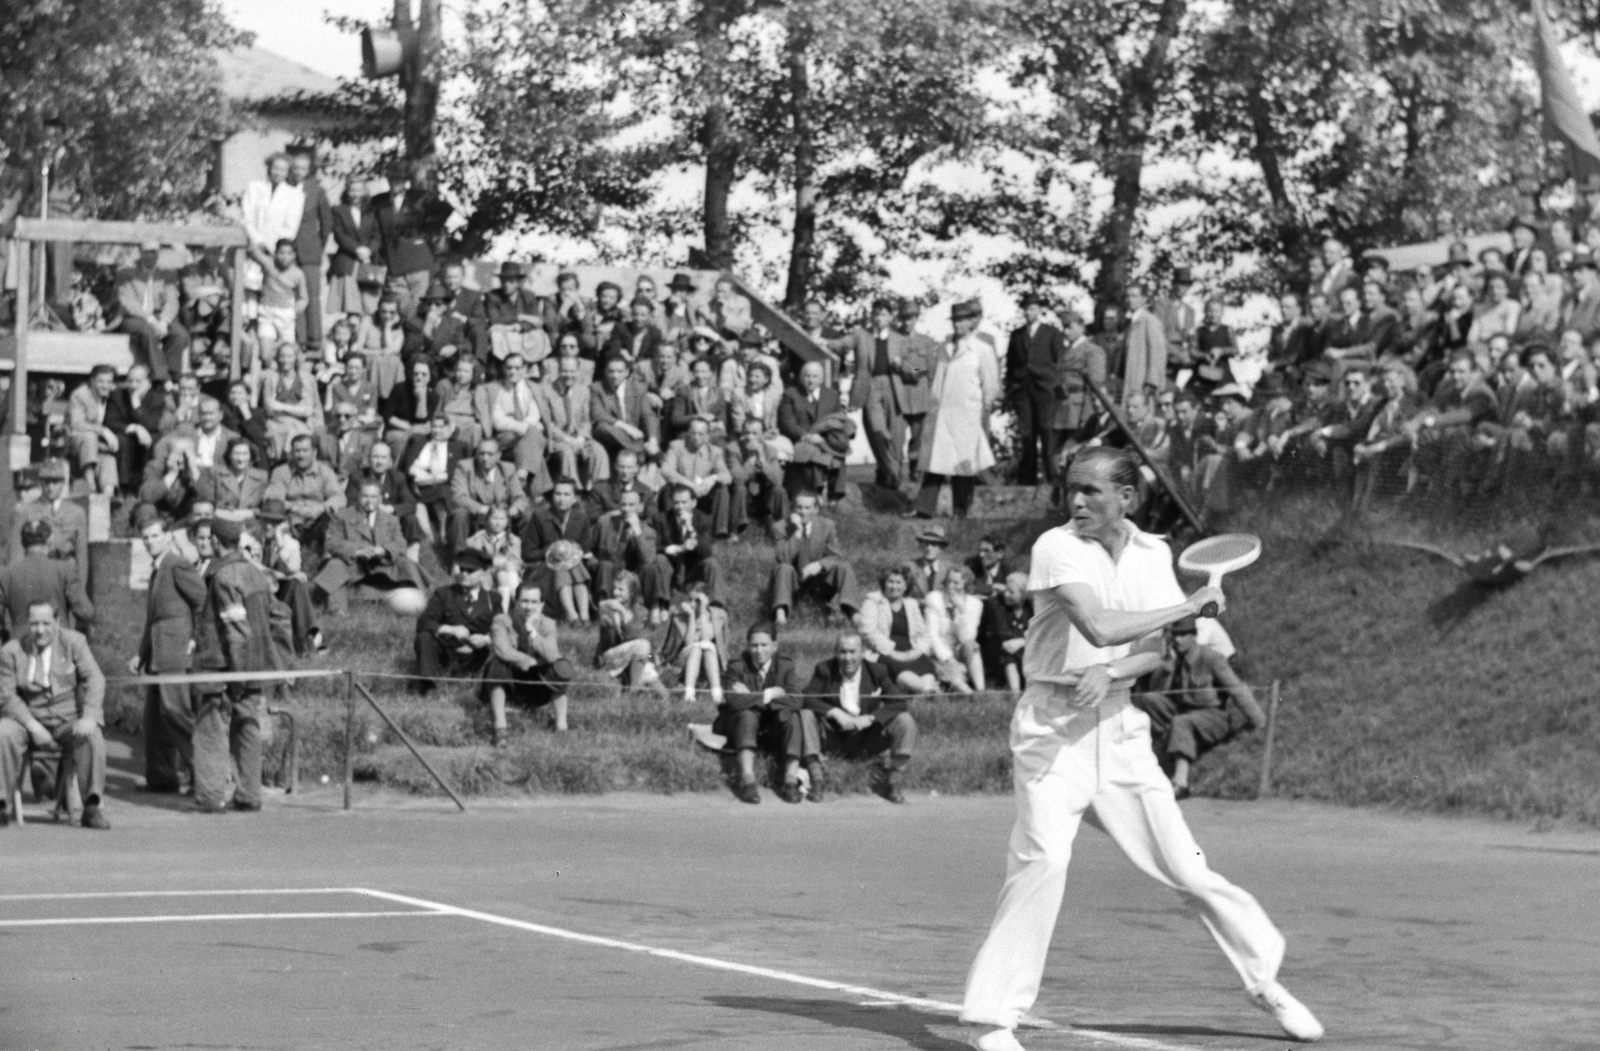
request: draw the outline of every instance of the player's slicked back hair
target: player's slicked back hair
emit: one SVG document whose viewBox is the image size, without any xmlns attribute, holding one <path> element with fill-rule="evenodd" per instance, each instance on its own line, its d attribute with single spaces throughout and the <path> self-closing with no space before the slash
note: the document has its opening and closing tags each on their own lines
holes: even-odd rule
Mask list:
<svg viewBox="0 0 1600 1051">
<path fill-rule="evenodd" d="M 1108 476 L 1113 483 L 1119 486 L 1138 486 L 1138 460 L 1136 455 L 1129 450 L 1100 446 L 1094 446 L 1080 451 L 1073 462 L 1087 465 L 1106 464 Z"/>
</svg>

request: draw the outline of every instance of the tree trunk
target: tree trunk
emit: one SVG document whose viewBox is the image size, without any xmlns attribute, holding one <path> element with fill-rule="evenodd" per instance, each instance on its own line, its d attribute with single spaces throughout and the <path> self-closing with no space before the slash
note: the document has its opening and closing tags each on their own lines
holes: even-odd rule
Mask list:
<svg viewBox="0 0 1600 1051">
<path fill-rule="evenodd" d="M 431 195 L 437 192 L 435 127 L 440 87 L 439 55 L 442 49 L 441 12 L 442 0 L 421 0 L 420 15 L 417 25 L 417 48 L 414 68 L 408 71 L 404 125 L 406 155 L 412 166 L 414 184 L 425 193 Z M 409 23 L 409 0 L 396 0 L 397 28 L 403 6 Z"/>
<path fill-rule="evenodd" d="M 1252 154 L 1261 170 L 1273 209 L 1273 220 L 1282 254 L 1297 268 L 1306 262 L 1302 255 L 1304 232 L 1288 196 L 1279 158 L 1281 142 L 1271 118 L 1270 108 L 1264 93 L 1265 85 L 1258 81 L 1253 87 L 1247 103 L 1252 129 Z"/>
<path fill-rule="evenodd" d="M 795 212 L 784 306 L 792 314 L 798 317 L 810 292 L 816 251 L 817 159 L 814 124 L 812 117 L 808 59 L 809 33 L 796 28 L 791 35 L 788 61 L 794 140 L 794 174 Z"/>
<path fill-rule="evenodd" d="M 1102 137 L 1108 159 L 1106 167 L 1113 184 L 1112 203 L 1096 239 L 1096 253 L 1101 263 L 1094 290 L 1098 302 L 1123 304 L 1133 261 L 1133 237 L 1142 197 L 1142 166 L 1152 124 L 1169 71 L 1169 52 L 1186 8 L 1186 0 L 1161 0 L 1155 30 L 1140 62 L 1126 67 L 1120 78 L 1120 97 L 1116 113 Z"/>
<path fill-rule="evenodd" d="M 737 175 L 739 148 L 731 126 L 727 101 L 726 67 L 728 59 L 724 4 L 715 0 L 702 0 L 696 18 L 696 30 L 701 62 L 701 79 L 706 100 L 701 127 L 701 142 L 705 163 L 703 222 L 705 254 L 717 269 L 729 269 L 733 266 L 734 248 L 728 203 Z"/>
</svg>

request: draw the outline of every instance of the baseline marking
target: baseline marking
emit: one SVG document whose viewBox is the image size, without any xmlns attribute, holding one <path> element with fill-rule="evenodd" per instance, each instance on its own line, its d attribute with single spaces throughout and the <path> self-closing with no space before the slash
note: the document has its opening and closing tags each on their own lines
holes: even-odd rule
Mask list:
<svg viewBox="0 0 1600 1051">
<path fill-rule="evenodd" d="M 0 894 L 0 901 L 65 900 L 83 900 L 87 899 L 224 896 L 313 895 L 354 894 L 365 893 L 357 889 L 341 887 L 337 888 L 293 888 L 218 890 L 155 890 L 100 892 Z"/>
<path fill-rule="evenodd" d="M 873 1006 L 911 1006 L 948 1014 L 959 1014 L 961 1005 L 950 1002 L 910 996 L 865 986 L 816 978 L 800 974 L 583 933 L 395 893 L 367 888 L 348 888 L 353 891 L 376 898 L 418 908 L 595 946 L 622 950 L 724 971 L 729 971 L 809 987 L 851 994 L 873 1002 Z M 1192 1045 L 1182 1045 L 1095 1029 L 1067 1026 L 1029 1017 L 1022 1024 L 1035 1028 L 1056 1030 L 1137 1051 L 1201 1051 Z"/>
<path fill-rule="evenodd" d="M 455 914 L 443 911 L 398 910 L 390 911 L 312 912 L 284 913 L 244 913 L 178 914 L 146 916 L 83 917 L 0 920 L 0 928 L 64 926 L 110 924 L 128 924 L 246 920 L 362 919 L 371 918 L 450 916 Z"/>
</svg>

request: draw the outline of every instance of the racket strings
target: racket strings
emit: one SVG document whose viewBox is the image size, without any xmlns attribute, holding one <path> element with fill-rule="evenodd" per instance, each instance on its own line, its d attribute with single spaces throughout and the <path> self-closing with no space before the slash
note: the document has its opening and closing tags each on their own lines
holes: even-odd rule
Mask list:
<svg viewBox="0 0 1600 1051">
<path fill-rule="evenodd" d="M 1192 546 L 1183 552 L 1183 562 L 1197 566 L 1206 566 L 1229 562 L 1252 555 L 1258 550 L 1258 542 L 1248 537 L 1222 536 L 1203 541 Z"/>
</svg>

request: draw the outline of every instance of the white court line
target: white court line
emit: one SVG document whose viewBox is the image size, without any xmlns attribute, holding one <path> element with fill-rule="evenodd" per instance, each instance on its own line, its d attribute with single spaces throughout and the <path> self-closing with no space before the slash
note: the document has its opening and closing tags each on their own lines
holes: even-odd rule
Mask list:
<svg viewBox="0 0 1600 1051">
<path fill-rule="evenodd" d="M 327 895 L 336 894 L 360 894 L 365 892 L 354 888 L 279 888 L 273 889 L 211 890 L 157 890 L 100 892 L 12 894 L 0 895 L 0 901 L 65 900 L 205 896 Z"/>
<path fill-rule="evenodd" d="M 905 1005 L 944 1013 L 959 1014 L 961 1005 L 949 1002 L 909 996 L 875 988 L 817 978 L 785 971 L 666 949 L 534 923 L 395 893 L 365 888 L 349 888 L 357 892 L 381 899 L 447 914 L 591 945 L 616 949 L 789 983 L 855 995 L 880 1005 Z M 1039 1028 L 1054 1029 L 1136 1051 L 1202 1051 L 1191 1045 L 1179 1045 L 1142 1037 L 1080 1027 L 1063 1027 L 1045 1020 L 1026 1018 L 1023 1024 Z"/>
<path fill-rule="evenodd" d="M 404 910 L 396 911 L 305 912 L 295 913 L 247 913 L 179 914 L 144 916 L 84 917 L 0 920 L 0 928 L 63 926 L 109 924 L 128 924 L 244 920 L 268 920 L 345 919 L 432 916 L 453 916 L 452 912 L 440 911 Z"/>
</svg>

